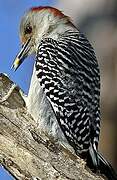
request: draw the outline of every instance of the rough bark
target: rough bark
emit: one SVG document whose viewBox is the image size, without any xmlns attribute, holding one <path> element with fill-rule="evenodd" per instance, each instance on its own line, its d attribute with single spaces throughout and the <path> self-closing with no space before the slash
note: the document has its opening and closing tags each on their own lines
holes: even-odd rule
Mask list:
<svg viewBox="0 0 117 180">
<path fill-rule="evenodd" d="M 12 80 L 11 82 L 6 75 L 0 74 L 0 164 L 12 174 L 16 179 L 27 180 L 31 179 L 44 180 L 82 180 L 80 179 L 87 180 L 102 180 L 103 178 L 92 173 L 89 169 L 85 167 L 85 162 L 81 159 L 74 155 L 70 152 L 59 145 L 50 138 L 40 132 L 36 123 L 27 112 L 24 101 L 21 95 L 19 87 L 14 86 Z"/>
</svg>

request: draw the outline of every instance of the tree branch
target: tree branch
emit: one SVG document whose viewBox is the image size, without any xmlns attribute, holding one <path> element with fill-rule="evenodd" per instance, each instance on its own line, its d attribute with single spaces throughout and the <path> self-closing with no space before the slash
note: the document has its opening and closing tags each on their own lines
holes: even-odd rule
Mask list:
<svg viewBox="0 0 117 180">
<path fill-rule="evenodd" d="M 38 127 L 36 123 L 26 111 L 25 103 L 20 93 L 20 89 L 10 81 L 8 77 L 4 74 L 0 74 L 0 133 L 0 164 L 6 168 L 16 179 L 27 180 L 31 179 L 38 180 L 81 180 L 79 179 L 88 180 L 101 180 L 104 179 L 94 174 L 89 170 L 85 168 L 85 162 L 81 159 L 74 155 L 70 152 L 59 145 L 50 138 L 50 139 L 44 134 L 39 132 Z"/>
</svg>

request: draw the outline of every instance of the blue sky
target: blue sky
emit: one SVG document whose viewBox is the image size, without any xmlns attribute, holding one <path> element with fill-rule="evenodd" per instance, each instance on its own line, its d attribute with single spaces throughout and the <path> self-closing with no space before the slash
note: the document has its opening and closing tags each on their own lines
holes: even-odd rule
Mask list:
<svg viewBox="0 0 117 180">
<path fill-rule="evenodd" d="M 51 5 L 55 4 L 56 1 L 54 0 L 25 0 L 21 1 L 13 0 L 0 0 L 0 15 L 1 19 L 0 30 L 0 72 L 8 74 L 10 78 L 20 86 L 25 93 L 27 93 L 29 88 L 30 80 L 34 62 L 34 59 L 32 58 L 27 58 L 20 68 L 15 73 L 12 69 L 11 71 L 11 66 L 14 59 L 16 55 L 19 51 L 20 50 L 19 33 L 19 26 L 20 20 L 22 16 L 26 10 L 33 6 L 47 5 Z M 12 178 L 1 166 L 0 168 L 0 180 L 13 180 L 13 176 Z"/>
<path fill-rule="evenodd" d="M 13 180 L 13 177 L 2 167 L 0 167 L 0 180 Z"/>
</svg>

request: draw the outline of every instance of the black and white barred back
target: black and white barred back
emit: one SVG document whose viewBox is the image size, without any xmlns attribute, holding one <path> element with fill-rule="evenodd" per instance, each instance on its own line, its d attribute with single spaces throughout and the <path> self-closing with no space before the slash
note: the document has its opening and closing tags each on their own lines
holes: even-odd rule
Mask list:
<svg viewBox="0 0 117 180">
<path fill-rule="evenodd" d="M 50 38 L 43 39 L 40 44 L 38 49 L 36 59 L 37 57 L 36 66 L 37 76 L 44 91 L 54 111 L 59 124 L 63 132 L 69 143 L 74 149 L 77 154 L 80 154 L 87 151 L 89 148 L 90 144 L 97 148 L 99 139 L 100 125 L 100 109 L 99 105 L 100 91 L 100 80 L 99 69 L 98 65 L 93 48 L 83 34 L 78 32 L 68 31 L 61 35 L 57 41 Z"/>
<path fill-rule="evenodd" d="M 117 176 L 113 168 L 103 157 L 98 151 L 98 145 L 100 130 L 100 75 L 99 68 L 95 54 L 93 49 L 86 37 L 78 31 L 67 31 L 57 39 L 47 38 L 43 39 L 39 45 L 37 52 L 36 59 L 36 71 L 37 77 L 42 88 L 46 96 L 49 101 L 54 112 L 59 125 L 66 138 L 68 142 L 73 148 L 75 150 L 76 154 L 81 156 L 82 158 L 86 158 L 88 166 L 95 171 L 98 170 L 103 174 L 105 174 L 109 180 L 116 180 Z"/>
</svg>

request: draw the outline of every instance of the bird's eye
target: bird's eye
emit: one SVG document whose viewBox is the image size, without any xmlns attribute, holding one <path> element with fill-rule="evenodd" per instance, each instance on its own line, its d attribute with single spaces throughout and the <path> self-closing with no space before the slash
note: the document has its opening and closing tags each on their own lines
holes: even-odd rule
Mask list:
<svg viewBox="0 0 117 180">
<path fill-rule="evenodd" d="M 32 32 L 32 27 L 29 25 L 27 25 L 25 29 L 25 34 L 31 34 Z"/>
</svg>

